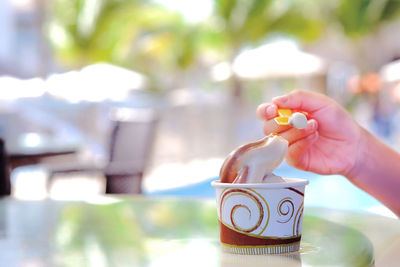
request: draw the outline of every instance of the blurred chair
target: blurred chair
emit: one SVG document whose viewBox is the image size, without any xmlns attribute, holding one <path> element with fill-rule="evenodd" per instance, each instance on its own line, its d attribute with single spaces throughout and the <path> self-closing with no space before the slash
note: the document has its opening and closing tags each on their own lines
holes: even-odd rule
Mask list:
<svg viewBox="0 0 400 267">
<path fill-rule="evenodd" d="M 52 180 L 57 174 L 76 173 L 102 172 L 106 179 L 106 193 L 112 193 L 117 194 L 121 193 L 132 194 L 140 194 L 142 191 L 141 187 L 143 174 L 147 165 L 151 150 L 158 120 L 157 114 L 152 110 L 119 108 L 112 111 L 110 115 L 112 123 L 110 139 L 109 154 L 109 161 L 104 167 L 94 166 L 78 166 L 67 168 L 53 168 L 49 174 L 48 186 L 50 186 Z"/>
<path fill-rule="evenodd" d="M 8 158 L 5 147 L 4 141 L 0 138 L 0 197 L 3 196 L 7 196 L 11 194 L 10 175 L 10 171 L 8 162 Z"/>
</svg>

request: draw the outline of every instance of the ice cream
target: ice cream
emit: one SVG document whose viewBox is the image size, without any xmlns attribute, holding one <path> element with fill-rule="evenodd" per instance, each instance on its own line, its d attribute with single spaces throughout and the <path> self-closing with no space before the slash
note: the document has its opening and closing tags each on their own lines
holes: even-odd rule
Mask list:
<svg viewBox="0 0 400 267">
<path fill-rule="evenodd" d="M 281 177 L 277 176 L 272 173 L 282 162 L 286 155 L 288 147 L 288 141 L 282 137 L 277 135 L 270 135 L 256 142 L 250 143 L 242 146 L 233 151 L 225 160 L 220 172 L 220 180 L 224 183 L 279 183 L 286 182 Z"/>
</svg>

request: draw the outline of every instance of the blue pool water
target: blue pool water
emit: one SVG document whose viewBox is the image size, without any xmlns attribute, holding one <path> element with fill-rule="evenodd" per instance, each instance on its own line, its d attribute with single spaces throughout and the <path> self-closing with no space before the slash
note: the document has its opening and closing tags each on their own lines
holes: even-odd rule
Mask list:
<svg viewBox="0 0 400 267">
<path fill-rule="evenodd" d="M 360 211 L 378 207 L 383 207 L 383 205 L 371 196 L 356 187 L 344 177 L 339 175 L 320 175 L 295 169 L 283 163 L 275 172 L 278 175 L 285 177 L 307 178 L 310 182 L 306 189 L 305 205 L 317 207 L 322 207 Z M 214 188 L 210 185 L 211 181 L 219 179 L 216 176 L 201 182 L 177 188 L 152 192 L 148 192 L 147 195 L 154 196 L 194 197 L 195 198 L 214 198 L 215 196 Z"/>
</svg>

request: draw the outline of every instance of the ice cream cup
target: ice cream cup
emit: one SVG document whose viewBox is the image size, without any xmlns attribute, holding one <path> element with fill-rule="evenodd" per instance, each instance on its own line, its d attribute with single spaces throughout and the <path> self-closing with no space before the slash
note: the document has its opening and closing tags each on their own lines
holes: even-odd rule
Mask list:
<svg viewBox="0 0 400 267">
<path fill-rule="evenodd" d="M 216 198 L 218 215 L 220 227 L 220 238 L 223 251 L 238 254 L 254 255 L 267 254 L 276 254 L 294 252 L 299 250 L 301 237 L 304 197 L 305 187 L 309 180 L 293 178 L 285 178 L 286 183 L 235 184 L 229 183 L 222 183 L 219 181 L 213 181 L 212 184 L 216 191 Z"/>
</svg>

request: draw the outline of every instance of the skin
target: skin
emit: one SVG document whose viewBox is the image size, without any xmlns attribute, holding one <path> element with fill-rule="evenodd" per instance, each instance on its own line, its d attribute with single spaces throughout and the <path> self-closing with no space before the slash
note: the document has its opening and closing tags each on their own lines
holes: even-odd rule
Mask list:
<svg viewBox="0 0 400 267">
<path fill-rule="evenodd" d="M 277 133 L 289 141 L 289 147 L 286 161 L 295 168 L 320 174 L 339 174 L 345 176 L 354 184 L 380 201 L 393 211 L 396 215 L 400 217 L 400 154 L 390 148 L 359 125 L 346 110 L 333 100 L 324 95 L 305 91 L 296 90 L 287 95 L 274 98 L 271 103 L 265 103 L 260 105 L 257 110 L 257 116 L 264 121 L 263 130 L 265 134 Z M 277 108 L 287 108 L 297 111 L 306 112 L 308 119 L 307 127 L 301 130 L 288 126 L 280 126 L 273 120 L 277 115 Z"/>
</svg>

